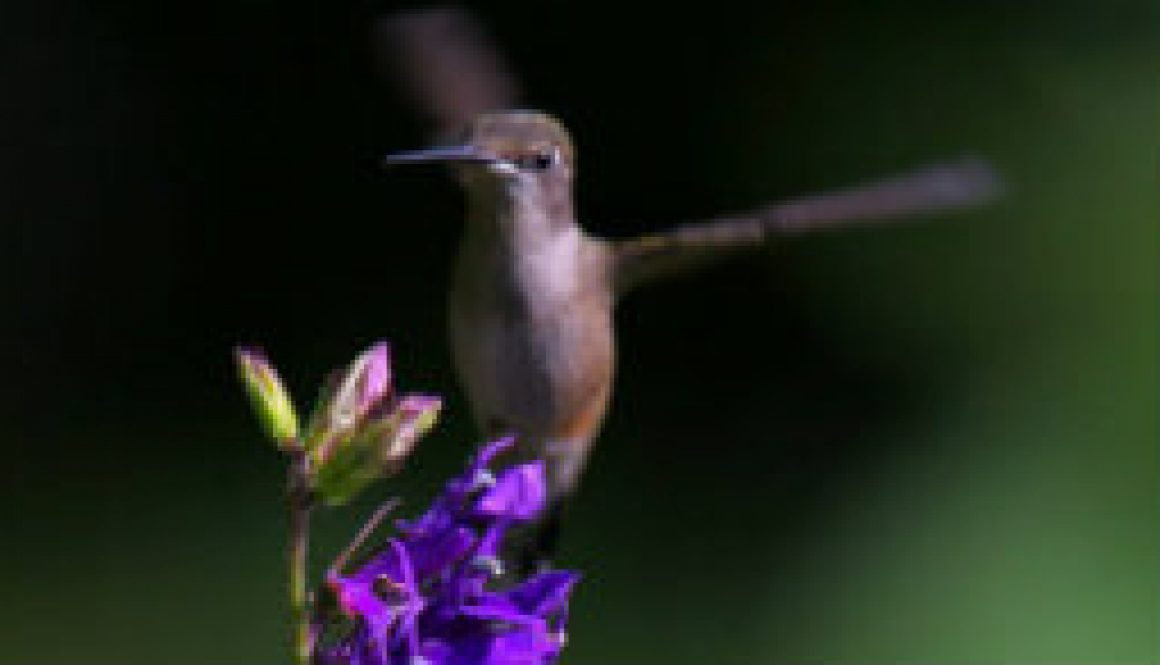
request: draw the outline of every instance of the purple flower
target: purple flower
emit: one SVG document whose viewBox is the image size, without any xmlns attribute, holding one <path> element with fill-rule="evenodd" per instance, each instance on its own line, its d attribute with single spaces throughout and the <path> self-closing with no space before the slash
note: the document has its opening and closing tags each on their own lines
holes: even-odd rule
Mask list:
<svg viewBox="0 0 1160 665">
<path fill-rule="evenodd" d="M 314 662 L 326 665 L 411 665 L 545 665 L 555 660 L 563 645 L 569 594 L 579 575 L 570 571 L 544 571 L 497 589 L 503 570 L 500 554 L 506 532 L 514 524 L 534 519 L 546 505 L 544 467 L 541 462 L 518 463 L 493 477 L 487 466 L 493 457 L 514 445 L 510 438 L 486 446 L 468 466 L 464 474 L 451 480 L 425 513 L 410 521 L 397 521 L 398 535 L 351 573 L 333 569 L 325 580 L 344 619 L 317 626 L 320 633 L 345 628 L 317 649 Z"/>
</svg>

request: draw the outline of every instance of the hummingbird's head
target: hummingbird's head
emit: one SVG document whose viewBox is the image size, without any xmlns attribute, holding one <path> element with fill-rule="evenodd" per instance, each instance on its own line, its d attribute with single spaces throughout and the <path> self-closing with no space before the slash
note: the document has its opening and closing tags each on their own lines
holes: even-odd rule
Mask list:
<svg viewBox="0 0 1160 665">
<path fill-rule="evenodd" d="M 385 165 L 440 163 L 449 165 L 462 185 L 469 191 L 505 192 L 515 196 L 545 196 L 554 200 L 561 189 L 566 196 L 574 169 L 574 148 L 567 130 L 554 118 L 541 112 L 520 110 L 483 113 L 472 121 L 459 142 L 449 145 L 389 155 L 384 160 Z"/>
</svg>

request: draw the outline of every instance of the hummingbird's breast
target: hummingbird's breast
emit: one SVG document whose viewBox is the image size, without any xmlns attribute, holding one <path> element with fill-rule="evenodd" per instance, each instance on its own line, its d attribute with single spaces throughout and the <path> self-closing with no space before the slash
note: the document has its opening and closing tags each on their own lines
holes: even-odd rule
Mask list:
<svg viewBox="0 0 1160 665">
<path fill-rule="evenodd" d="M 606 247 L 574 226 L 523 245 L 468 234 L 462 243 L 453 278 L 449 315 L 454 362 L 477 419 L 485 428 L 513 431 L 526 439 L 525 444 L 535 446 L 552 441 L 591 439 L 604 415 L 613 377 L 614 349 L 611 295 L 606 277 Z"/>
</svg>

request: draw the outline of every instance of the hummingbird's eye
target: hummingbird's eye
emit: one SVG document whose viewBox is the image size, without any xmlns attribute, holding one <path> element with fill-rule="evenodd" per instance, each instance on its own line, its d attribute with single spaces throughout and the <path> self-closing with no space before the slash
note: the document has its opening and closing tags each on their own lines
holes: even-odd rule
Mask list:
<svg viewBox="0 0 1160 665">
<path fill-rule="evenodd" d="M 555 165 L 559 159 L 559 149 L 554 147 L 549 149 L 517 156 L 513 161 L 521 169 L 533 171 L 540 171 L 545 170 Z"/>
</svg>

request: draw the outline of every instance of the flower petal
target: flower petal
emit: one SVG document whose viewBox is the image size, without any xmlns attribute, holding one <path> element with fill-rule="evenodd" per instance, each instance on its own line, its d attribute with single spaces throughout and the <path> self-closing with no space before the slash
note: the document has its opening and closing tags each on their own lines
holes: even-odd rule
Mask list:
<svg viewBox="0 0 1160 665">
<path fill-rule="evenodd" d="M 532 519 L 543 510 L 547 499 L 547 491 L 544 462 L 534 461 L 515 466 L 503 472 L 497 479 L 495 485 L 487 490 L 476 502 L 475 509 L 478 515 L 490 517 L 505 517 L 511 519 L 524 521 Z"/>
<path fill-rule="evenodd" d="M 335 595 L 340 610 L 349 618 L 363 618 L 371 616 L 380 616 L 391 613 L 391 608 L 375 593 L 373 585 L 373 578 L 331 576 L 327 581 L 327 585 Z"/>
<path fill-rule="evenodd" d="M 421 580 L 448 568 L 463 558 L 475 546 L 477 539 L 471 530 L 461 526 L 456 526 L 445 530 L 436 532 L 410 540 L 408 545 L 414 565 L 416 576 Z"/>
<path fill-rule="evenodd" d="M 572 588 L 581 577 L 578 573 L 571 571 L 546 571 L 537 574 L 506 592 L 508 598 L 525 613 L 540 616 L 547 616 L 565 608 L 568 602 Z"/>
</svg>

